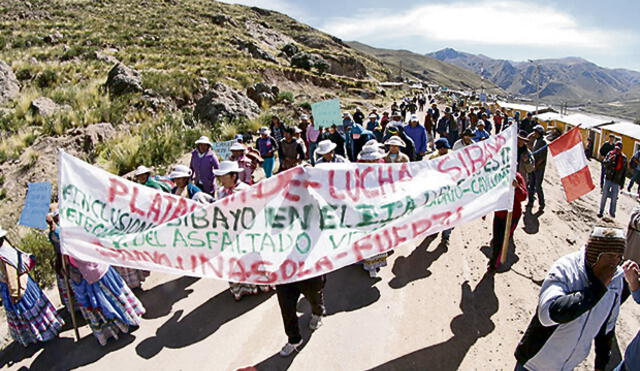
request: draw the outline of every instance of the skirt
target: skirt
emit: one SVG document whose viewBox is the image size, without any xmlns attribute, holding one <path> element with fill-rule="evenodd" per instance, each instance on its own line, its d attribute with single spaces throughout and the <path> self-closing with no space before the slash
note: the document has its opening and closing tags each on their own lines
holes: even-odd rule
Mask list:
<svg viewBox="0 0 640 371">
<path fill-rule="evenodd" d="M 69 298 L 66 284 L 65 283 L 64 277 L 61 275 L 57 274 L 56 277 L 58 290 L 61 301 L 67 310 L 68 309 L 70 308 L 69 303 Z M 74 300 L 74 311 L 78 311 L 80 310 L 80 306 L 78 305 L 77 300 Z M 69 285 L 71 286 L 71 281 L 69 281 Z"/>
<path fill-rule="evenodd" d="M 388 254 L 387 253 L 383 253 L 374 256 L 363 261 L 363 265 L 364 269 L 368 271 L 377 270 L 377 269 L 382 267 L 387 266 L 387 258 Z"/>
<path fill-rule="evenodd" d="M 88 323 L 94 335 L 101 345 L 105 345 L 108 338 L 113 337 L 117 339 L 119 332 L 127 333 L 130 326 L 138 326 L 141 320 L 141 316 L 145 313 L 145 309 L 114 268 L 110 267 L 105 275 L 98 281 L 92 284 L 83 279 L 78 282 L 74 279 L 73 288 L 77 300 L 81 307 L 81 312 Z"/>
<path fill-rule="evenodd" d="M 130 289 L 140 288 L 145 279 L 150 275 L 150 272 L 145 270 L 141 270 L 122 267 L 117 267 L 117 266 L 113 268 L 115 268 Z"/>
<path fill-rule="evenodd" d="M 4 306 L 6 311 L 10 334 L 14 340 L 27 347 L 30 343 L 44 342 L 53 339 L 57 336 L 64 324 L 63 319 L 57 314 L 56 310 L 49 300 L 37 284 L 28 276 L 27 286 L 23 296 L 15 305 L 10 299 L 8 287 L 5 282 L 0 282 L 0 292 Z"/>
</svg>

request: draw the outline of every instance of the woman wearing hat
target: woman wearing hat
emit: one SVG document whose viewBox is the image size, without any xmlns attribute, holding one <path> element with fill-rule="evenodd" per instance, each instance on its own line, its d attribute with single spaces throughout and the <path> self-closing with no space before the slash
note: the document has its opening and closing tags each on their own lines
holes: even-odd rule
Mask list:
<svg viewBox="0 0 640 371">
<path fill-rule="evenodd" d="M 56 338 L 64 323 L 63 319 L 58 315 L 56 310 L 37 284 L 28 273 L 35 265 L 35 259 L 25 253 L 10 246 L 6 239 L 7 232 L 0 227 L 0 295 L 6 314 L 10 336 L 25 347 L 32 343 L 44 342 Z"/>
<path fill-rule="evenodd" d="M 315 164 L 323 163 L 343 163 L 350 162 L 342 156 L 336 153 L 336 144 L 329 140 L 323 140 L 318 144 L 318 148 L 316 149 L 314 157 L 316 157 Z"/>
<path fill-rule="evenodd" d="M 381 144 L 374 139 L 366 143 L 358 155 L 358 163 L 385 163 L 384 159 L 387 154 L 381 149 Z M 371 278 L 377 277 L 377 274 L 381 267 L 387 266 L 387 260 L 388 254 L 385 252 L 363 260 L 363 268 L 368 271 Z"/>
<path fill-rule="evenodd" d="M 211 143 L 208 137 L 202 135 L 195 143 L 197 147 L 193 150 L 190 164 L 190 168 L 192 171 L 194 183 L 204 192 L 208 194 L 213 195 L 215 191 L 214 177 L 213 176 L 212 170 L 218 168 L 219 166 L 218 158 L 212 149 Z"/>
<path fill-rule="evenodd" d="M 173 170 L 169 175 L 169 177 L 175 184 L 171 191 L 171 193 L 185 198 L 194 199 L 195 195 L 203 191 L 200 188 L 192 184 L 190 181 L 192 174 L 192 170 L 183 165 L 176 165 Z M 212 174 L 213 177 L 213 171 Z"/>
<path fill-rule="evenodd" d="M 128 333 L 131 327 L 139 326 L 142 316 L 145 312 L 143 305 L 130 290 L 126 283 L 114 267 L 104 264 L 83 261 L 75 258 L 64 256 L 68 261 L 69 273 L 75 298 L 78 302 L 82 314 L 100 345 L 104 346 L 111 337 L 118 339 L 120 333 Z"/>
<path fill-rule="evenodd" d="M 245 183 L 249 185 L 253 184 L 253 173 L 256 167 L 251 159 L 246 156 L 247 149 L 242 143 L 236 142 L 230 148 L 231 154 L 229 158 L 229 161 L 237 162 L 238 166 L 243 170 L 239 175 L 240 181 Z"/>
<path fill-rule="evenodd" d="M 266 127 L 262 127 L 259 131 L 260 137 L 256 141 L 256 148 L 259 152 L 261 157 L 263 160 L 263 169 L 265 173 L 265 178 L 269 178 L 273 175 L 274 160 L 275 154 L 278 150 L 278 143 L 270 134 L 270 130 Z"/>
<path fill-rule="evenodd" d="M 240 180 L 240 175 L 243 171 L 243 169 L 239 167 L 237 162 L 231 161 L 222 161 L 220 168 L 214 171 L 214 175 L 215 175 L 222 188 L 218 192 L 218 198 L 221 199 L 226 197 L 232 194 L 240 192 L 250 188 L 250 186 Z M 236 301 L 239 301 L 243 296 L 251 294 L 257 294 L 259 290 L 266 292 L 273 288 L 273 286 L 267 285 L 259 285 L 230 282 L 229 281 L 230 291 Z"/>
<path fill-rule="evenodd" d="M 383 159 L 387 163 L 396 163 L 409 162 L 409 157 L 405 154 L 401 152 L 401 148 L 405 148 L 405 143 L 398 136 L 393 136 L 387 140 L 384 144 L 388 146 L 389 150 L 388 155 Z"/>
<path fill-rule="evenodd" d="M 151 176 L 152 170 L 141 164 L 134 173 L 134 178 L 137 183 L 142 184 L 148 187 L 159 190 L 169 193 L 171 192 L 171 188 L 170 184 L 166 182 L 160 181 Z"/>
</svg>

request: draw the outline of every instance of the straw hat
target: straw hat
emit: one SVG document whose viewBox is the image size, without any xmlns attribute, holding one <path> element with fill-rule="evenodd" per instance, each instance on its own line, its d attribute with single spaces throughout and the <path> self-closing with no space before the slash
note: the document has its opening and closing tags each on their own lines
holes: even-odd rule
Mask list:
<svg viewBox="0 0 640 371">
<path fill-rule="evenodd" d="M 135 176 L 137 176 L 149 173 L 149 175 L 152 171 L 151 169 L 143 165 L 141 165 L 135 170 L 134 175 Z"/>
<path fill-rule="evenodd" d="M 387 145 L 391 145 L 401 147 L 403 148 L 407 146 L 406 145 L 404 141 L 400 138 L 396 136 L 392 136 L 383 144 Z"/>
<path fill-rule="evenodd" d="M 188 167 L 184 165 L 176 165 L 173 169 L 169 176 L 170 179 L 185 178 L 185 177 L 189 178 L 192 174 L 192 170 Z"/>
<path fill-rule="evenodd" d="M 201 144 L 206 144 L 211 146 L 211 142 L 207 136 L 201 136 L 195 143 L 196 145 Z"/>
<path fill-rule="evenodd" d="M 243 169 L 241 169 L 236 161 L 222 161 L 220 164 L 220 168 L 218 169 L 214 169 L 213 172 L 215 176 L 222 176 L 232 172 L 234 172 L 238 173 L 243 171 Z"/>
<path fill-rule="evenodd" d="M 336 144 L 329 140 L 324 140 L 320 142 L 319 142 L 317 147 L 316 152 L 319 155 L 324 155 L 334 150 L 337 146 Z"/>
</svg>

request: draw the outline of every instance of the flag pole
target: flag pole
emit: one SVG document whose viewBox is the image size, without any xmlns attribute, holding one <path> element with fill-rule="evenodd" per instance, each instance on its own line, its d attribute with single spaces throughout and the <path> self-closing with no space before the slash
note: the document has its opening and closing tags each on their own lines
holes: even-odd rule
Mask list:
<svg viewBox="0 0 640 371">
<path fill-rule="evenodd" d="M 507 215 L 505 230 L 502 246 L 500 259 L 496 265 L 496 268 L 501 265 L 506 263 L 508 250 L 510 242 L 510 232 L 512 223 L 513 215 L 512 211 L 509 211 Z"/>
<path fill-rule="evenodd" d="M 80 341 L 80 336 L 75 315 L 74 304 L 74 298 L 73 291 L 71 291 L 71 286 L 69 281 L 68 272 L 69 272 L 67 264 L 67 260 L 63 254 L 62 259 L 63 269 L 63 273 L 64 281 L 67 293 L 67 309 L 70 314 L 72 322 L 74 329 L 76 342 Z"/>
</svg>

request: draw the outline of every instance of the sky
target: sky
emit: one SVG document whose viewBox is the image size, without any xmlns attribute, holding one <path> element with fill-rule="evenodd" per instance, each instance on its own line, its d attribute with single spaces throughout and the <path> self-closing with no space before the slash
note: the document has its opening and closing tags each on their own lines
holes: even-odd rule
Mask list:
<svg viewBox="0 0 640 371">
<path fill-rule="evenodd" d="M 355 40 L 378 48 L 404 49 L 423 54 L 449 47 L 461 51 L 489 56 L 493 58 L 520 61 L 531 59 L 556 58 L 571 56 L 581 57 L 604 67 L 613 68 L 624 68 L 640 71 L 640 23 L 636 19 L 640 14 L 640 1 L 634 0 L 528 0 L 516 1 L 494 0 L 461 0 L 457 1 L 435 0 L 386 0 L 322 0 L 224 0 L 224 2 L 256 6 L 281 12 L 309 25 L 348 41 Z"/>
</svg>

